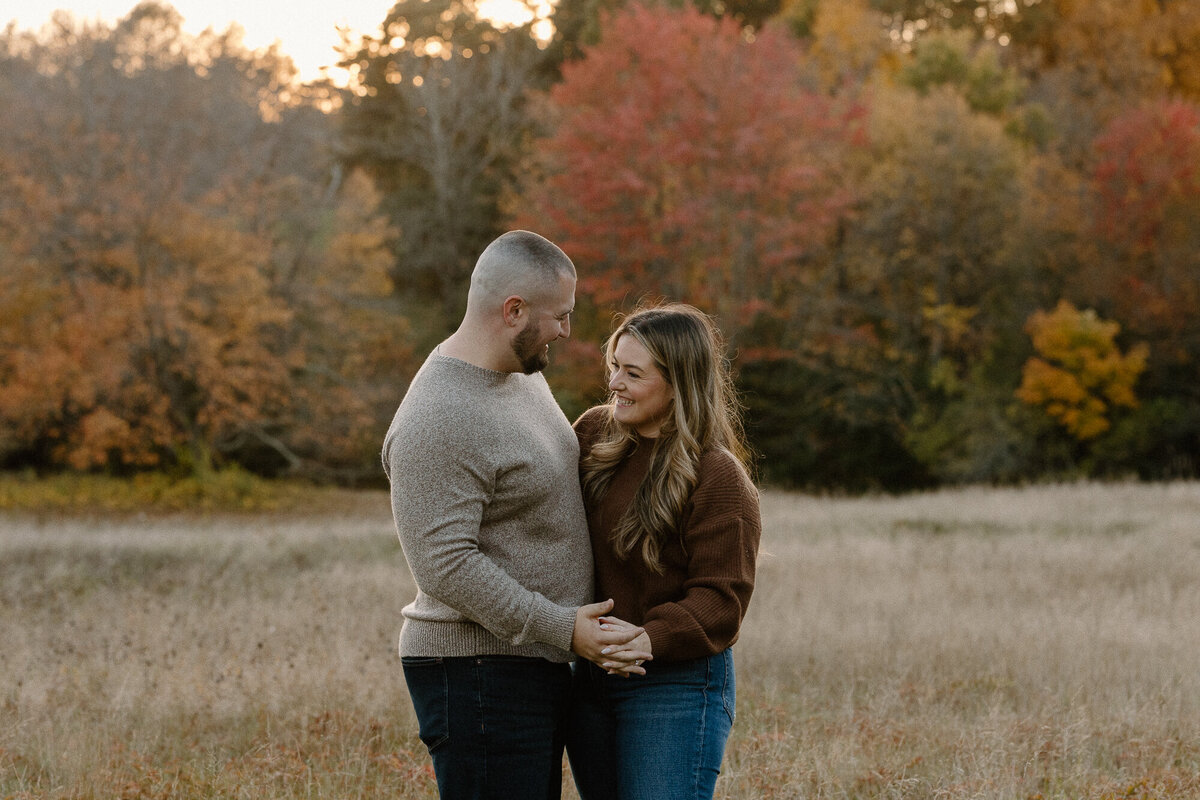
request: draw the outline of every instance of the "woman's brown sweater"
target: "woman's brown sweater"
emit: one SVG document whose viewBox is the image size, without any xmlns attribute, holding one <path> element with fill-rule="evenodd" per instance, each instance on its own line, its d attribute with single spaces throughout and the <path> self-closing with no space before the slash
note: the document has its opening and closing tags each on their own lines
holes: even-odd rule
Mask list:
<svg viewBox="0 0 1200 800">
<path fill-rule="evenodd" d="M 650 638 L 655 662 L 670 662 L 716 654 L 735 643 L 753 590 L 761 524 L 757 492 L 743 468 L 728 451 L 715 449 L 701 455 L 697 485 L 684 508 L 677 535 L 667 537 L 660 554 L 664 572 L 657 574 L 644 563 L 638 547 L 625 559 L 617 554 L 610 540 L 613 529 L 632 504 L 636 491 L 645 477 L 656 440 L 643 438 L 614 474 L 604 498 L 598 503 L 585 500 L 594 558 L 596 600 L 614 599 L 613 616 L 644 626 Z M 600 406 L 585 412 L 575 423 L 582 458 L 588 454 L 609 407 Z"/>
</svg>

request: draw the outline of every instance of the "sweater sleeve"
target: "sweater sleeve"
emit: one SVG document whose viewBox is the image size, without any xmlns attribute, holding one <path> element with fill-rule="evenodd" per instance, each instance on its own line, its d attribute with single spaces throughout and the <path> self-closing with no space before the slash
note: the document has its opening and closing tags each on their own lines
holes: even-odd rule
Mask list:
<svg viewBox="0 0 1200 800">
<path fill-rule="evenodd" d="M 407 435 L 404 430 L 396 431 L 386 442 L 385 459 L 391 484 L 391 501 L 398 534 L 412 574 L 422 592 L 514 646 L 539 641 L 570 652 L 576 609 L 560 605 L 520 584 L 481 549 L 479 533 L 485 507 L 493 493 L 495 477 L 466 428 L 444 420 L 428 420 L 418 435 Z"/>
<path fill-rule="evenodd" d="M 664 661 L 676 661 L 719 653 L 736 641 L 753 589 L 761 526 L 757 491 L 739 464 L 725 451 L 706 454 L 701 466 L 701 478 L 691 498 L 684 522 L 683 540 L 687 551 L 688 570 L 682 598 L 647 609 L 643 624 L 650 638 L 655 658 Z"/>
</svg>

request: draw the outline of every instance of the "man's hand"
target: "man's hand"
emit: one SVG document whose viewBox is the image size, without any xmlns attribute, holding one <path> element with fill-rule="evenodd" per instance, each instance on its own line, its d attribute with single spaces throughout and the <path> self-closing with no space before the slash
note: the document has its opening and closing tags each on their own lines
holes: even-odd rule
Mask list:
<svg viewBox="0 0 1200 800">
<path fill-rule="evenodd" d="M 612 599 L 599 603 L 583 606 L 578 609 L 572 638 L 572 650 L 578 655 L 600 666 L 610 673 L 646 674 L 641 663 L 652 658 L 649 648 L 649 639 L 642 628 L 612 617 L 605 616 L 613 607 Z M 634 644 L 640 638 L 639 645 L 644 644 L 644 649 Z"/>
</svg>

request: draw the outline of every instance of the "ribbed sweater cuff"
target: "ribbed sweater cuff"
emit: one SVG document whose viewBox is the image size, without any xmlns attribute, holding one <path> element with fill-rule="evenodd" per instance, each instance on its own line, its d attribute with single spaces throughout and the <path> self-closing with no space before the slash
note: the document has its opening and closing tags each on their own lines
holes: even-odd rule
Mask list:
<svg viewBox="0 0 1200 800">
<path fill-rule="evenodd" d="M 535 639 L 548 642 L 559 649 L 570 651 L 572 642 L 577 610 L 573 608 L 561 606 L 546 600 L 535 607 L 531 626 Z"/>
</svg>

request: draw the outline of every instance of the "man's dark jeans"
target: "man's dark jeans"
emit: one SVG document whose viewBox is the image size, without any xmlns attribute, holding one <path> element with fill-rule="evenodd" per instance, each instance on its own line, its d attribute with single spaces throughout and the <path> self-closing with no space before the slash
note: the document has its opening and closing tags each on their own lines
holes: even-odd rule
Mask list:
<svg viewBox="0 0 1200 800">
<path fill-rule="evenodd" d="M 507 800 L 511 798 L 558 800 L 561 796 L 563 748 L 570 704 L 571 674 L 568 664 L 555 664 L 542 659 L 508 656 L 482 656 L 474 657 L 402 658 L 404 674 L 419 724 L 419 735 L 431 754 L 441 800 Z"/>
</svg>

